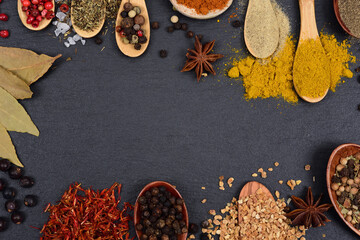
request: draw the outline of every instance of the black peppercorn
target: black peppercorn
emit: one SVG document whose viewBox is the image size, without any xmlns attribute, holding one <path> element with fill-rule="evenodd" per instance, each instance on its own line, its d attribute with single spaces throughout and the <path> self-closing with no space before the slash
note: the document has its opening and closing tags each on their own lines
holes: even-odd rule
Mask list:
<svg viewBox="0 0 360 240">
<path fill-rule="evenodd" d="M 167 51 L 165 50 L 160 50 L 160 57 L 162 58 L 166 58 L 167 56 Z"/>
<path fill-rule="evenodd" d="M 0 170 L 4 172 L 8 171 L 10 169 L 11 165 L 10 161 L 6 159 L 1 159 L 0 162 Z"/>
<path fill-rule="evenodd" d="M 124 18 L 128 17 L 128 12 L 126 11 L 122 11 L 121 13 L 121 17 Z"/>
<path fill-rule="evenodd" d="M 183 218 L 183 214 L 182 213 L 178 213 L 176 216 L 177 221 L 178 220 L 182 220 Z"/>
<path fill-rule="evenodd" d="M 152 234 L 153 235 L 150 235 L 148 239 L 151 240 L 157 240 L 157 239 L 156 235 Z"/>
<path fill-rule="evenodd" d="M 208 220 L 206 220 L 202 222 L 201 225 L 202 228 L 207 228 L 211 225 L 210 224 Z"/>
<path fill-rule="evenodd" d="M 169 213 L 171 215 L 175 215 L 176 214 L 176 210 L 174 208 L 170 208 Z"/>
<path fill-rule="evenodd" d="M 139 43 L 135 43 L 134 48 L 136 50 L 140 50 L 141 48 L 141 44 Z"/>
<path fill-rule="evenodd" d="M 189 225 L 189 229 L 188 229 L 190 234 L 194 234 L 198 233 L 199 230 L 199 226 L 197 224 L 191 223 Z"/>
<path fill-rule="evenodd" d="M 151 198 L 152 196 L 150 192 L 151 191 L 146 191 L 144 195 L 147 199 Z"/>
<path fill-rule="evenodd" d="M 182 24 L 178 22 L 174 24 L 174 29 L 179 30 L 181 29 L 182 25 Z"/>
<path fill-rule="evenodd" d="M 154 228 L 150 227 L 146 229 L 145 234 L 150 235 L 154 234 L 155 230 Z"/>
<path fill-rule="evenodd" d="M 22 177 L 23 173 L 23 172 L 22 168 L 21 168 L 17 166 L 14 165 L 10 167 L 9 171 L 9 175 L 11 179 L 20 179 Z"/>
<path fill-rule="evenodd" d="M 184 210 L 183 209 L 182 205 L 175 205 L 175 210 L 180 213 Z"/>
<path fill-rule="evenodd" d="M 183 199 L 179 198 L 177 199 L 176 200 L 176 204 L 178 205 L 182 205 L 184 203 Z"/>
<path fill-rule="evenodd" d="M 0 191 L 3 191 L 4 190 L 6 186 L 6 182 L 2 179 L 0 179 Z"/>
<path fill-rule="evenodd" d="M 148 205 L 140 205 L 140 211 L 142 212 L 148 210 Z"/>
<path fill-rule="evenodd" d="M 194 33 L 191 31 L 189 31 L 186 33 L 186 37 L 189 38 L 193 38 L 194 37 Z"/>
<path fill-rule="evenodd" d="M 164 204 L 164 206 L 169 208 L 170 206 L 171 208 L 171 204 L 170 201 L 166 201 Z"/>
<path fill-rule="evenodd" d="M 162 230 L 163 233 L 168 235 L 170 232 L 170 227 L 166 225 L 165 225 L 163 229 Z"/>
<path fill-rule="evenodd" d="M 160 229 L 155 229 L 155 235 L 158 237 L 160 237 L 162 233 Z"/>
<path fill-rule="evenodd" d="M 19 183 L 21 187 L 25 188 L 29 188 L 33 186 L 34 184 L 34 180 L 33 178 L 26 176 L 24 176 L 20 178 Z"/>
<path fill-rule="evenodd" d="M 176 198 L 173 196 L 169 198 L 170 203 L 173 205 L 177 204 L 176 203 Z"/>
<path fill-rule="evenodd" d="M 136 230 L 138 231 L 142 231 L 143 229 L 143 225 L 139 224 L 136 225 Z"/>
<path fill-rule="evenodd" d="M 175 31 L 173 30 L 175 30 L 173 26 L 169 26 L 167 29 L 168 32 L 171 33 Z"/>
<path fill-rule="evenodd" d="M 32 207 L 36 206 L 38 201 L 36 196 L 32 195 L 26 195 L 24 199 L 24 205 L 28 207 Z"/>
<path fill-rule="evenodd" d="M 159 201 L 157 197 L 152 197 L 151 199 L 151 203 L 157 204 Z"/>
<path fill-rule="evenodd" d="M 186 224 L 184 220 L 180 220 L 179 223 L 181 227 L 187 226 L 186 225 Z"/>
<path fill-rule="evenodd" d="M 20 207 L 18 202 L 15 200 L 8 200 L 7 202 L 6 200 L 5 207 L 6 211 L 10 213 L 11 213 L 19 209 L 19 207 Z"/>
<path fill-rule="evenodd" d="M 12 222 L 16 224 L 21 224 L 24 220 L 24 215 L 22 213 L 18 212 L 14 212 L 13 214 L 12 212 L 11 218 Z"/>
<path fill-rule="evenodd" d="M 161 237 L 161 240 L 169 240 L 169 236 L 165 234 L 164 233 Z"/>
<path fill-rule="evenodd" d="M 95 43 L 98 45 L 102 44 L 103 40 L 99 37 L 97 36 L 95 39 Z"/>
<path fill-rule="evenodd" d="M 0 217 L 0 232 L 2 232 L 6 230 L 7 228 L 8 223 L 7 222 L 5 219 Z"/>
<path fill-rule="evenodd" d="M 166 224 L 164 220 L 162 219 L 161 219 L 157 221 L 156 226 L 156 227 L 161 229 L 165 227 Z"/>
<path fill-rule="evenodd" d="M 145 205 L 147 202 L 147 200 L 145 196 L 140 196 L 138 200 L 139 203 L 143 205 Z"/>
<path fill-rule="evenodd" d="M 143 213 L 143 217 L 148 218 L 150 217 L 150 212 L 148 211 L 144 211 Z"/>
<path fill-rule="evenodd" d="M 184 226 L 181 230 L 181 232 L 182 234 L 187 233 L 188 233 L 188 229 L 185 227 Z"/>
<path fill-rule="evenodd" d="M 159 22 L 155 21 L 156 22 L 152 22 L 151 25 L 152 29 L 159 29 L 160 25 Z"/>
<path fill-rule="evenodd" d="M 200 240 L 209 240 L 208 235 L 209 234 L 203 233 L 202 233 L 200 237 Z"/>
<path fill-rule="evenodd" d="M 161 186 L 160 185 L 159 190 L 161 193 L 165 193 L 166 195 L 166 187 L 165 186 Z"/>
<path fill-rule="evenodd" d="M 242 24 L 241 23 L 239 20 L 236 20 L 231 23 L 234 28 L 237 28 L 241 27 Z"/>
<path fill-rule="evenodd" d="M 146 219 L 145 218 L 143 222 L 145 227 L 149 227 L 152 223 L 151 224 L 150 220 Z"/>
<path fill-rule="evenodd" d="M 182 23 L 181 26 L 181 30 L 187 31 L 188 29 L 188 24 L 186 23 Z"/>
<path fill-rule="evenodd" d="M 157 196 L 159 193 L 159 189 L 156 187 L 155 187 L 151 189 L 151 192 L 152 196 Z"/>
<path fill-rule="evenodd" d="M 147 240 L 148 238 L 149 237 L 145 234 L 142 234 L 140 240 Z"/>
<path fill-rule="evenodd" d="M 3 197 L 6 199 L 14 199 L 16 195 L 16 190 L 14 188 L 8 187 L 10 188 L 6 188 L 3 192 Z"/>
<path fill-rule="evenodd" d="M 141 38 L 140 36 L 138 42 L 141 44 L 143 44 L 147 42 L 147 40 L 146 36 L 142 36 Z"/>
<path fill-rule="evenodd" d="M 133 9 L 133 5 L 129 2 L 128 2 L 124 4 L 124 10 L 128 12 L 132 10 Z"/>
</svg>

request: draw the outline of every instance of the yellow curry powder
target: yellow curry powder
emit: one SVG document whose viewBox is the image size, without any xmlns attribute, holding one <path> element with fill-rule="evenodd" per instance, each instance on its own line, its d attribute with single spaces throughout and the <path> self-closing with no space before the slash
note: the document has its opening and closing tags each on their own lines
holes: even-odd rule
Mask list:
<svg viewBox="0 0 360 240">
<path fill-rule="evenodd" d="M 255 59 L 250 56 L 233 62 L 235 66 L 229 70 L 228 75 L 231 78 L 237 79 L 242 76 L 243 85 L 245 89 L 245 99 L 267 98 L 272 97 L 281 98 L 290 103 L 294 103 L 298 102 L 298 97 L 294 89 L 293 80 L 293 67 L 296 47 L 295 42 L 292 37 L 288 37 L 284 46 L 275 56 L 265 60 Z M 322 33 L 320 37 L 321 41 L 329 60 L 329 73 L 330 83 L 326 83 L 333 92 L 341 81 L 342 77 L 352 78 L 353 74 L 349 69 L 349 62 L 354 63 L 356 59 L 349 50 L 350 45 L 346 40 L 342 42 L 338 42 L 334 35 L 327 35 Z M 317 64 L 315 62 L 309 64 Z M 312 53 L 308 52 L 309 56 Z M 314 85 L 309 86 L 314 88 Z"/>
</svg>

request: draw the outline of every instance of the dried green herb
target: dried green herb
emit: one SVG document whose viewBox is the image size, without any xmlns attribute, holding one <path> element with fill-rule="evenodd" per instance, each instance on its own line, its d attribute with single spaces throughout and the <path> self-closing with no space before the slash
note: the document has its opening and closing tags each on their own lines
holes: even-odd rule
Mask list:
<svg viewBox="0 0 360 240">
<path fill-rule="evenodd" d="M 35 82 L 46 73 L 51 66 L 55 60 L 61 57 L 61 54 L 55 57 L 51 57 L 43 54 L 39 55 L 32 51 L 24 49 L 17 48 L 3 47 L 0 46 L 1 57 L 0 58 L 0 66 L 1 66 L 16 75 L 24 81 L 29 85 Z"/>
<path fill-rule="evenodd" d="M 2 88 L 0 88 L 0 122 L 8 131 L 25 132 L 39 137 L 39 132 L 37 128 L 32 121 L 30 117 L 25 110 L 17 101 L 12 95 Z"/>
<path fill-rule="evenodd" d="M 72 3 L 72 16 L 73 24 L 82 30 L 86 31 L 90 31 L 99 27 L 101 22 L 104 20 L 106 11 L 105 8 L 105 4 L 104 0 L 73 0 Z"/>
<path fill-rule="evenodd" d="M 16 153 L 15 148 L 7 131 L 4 126 L 0 124 L 0 156 L 3 158 L 7 159 L 14 164 L 18 166 L 23 167 L 22 163 L 19 160 Z"/>
<path fill-rule="evenodd" d="M 116 19 L 121 2 L 121 0 L 105 0 L 106 6 L 106 15 L 107 19 Z"/>
<path fill-rule="evenodd" d="M 17 99 L 20 99 L 31 98 L 33 93 L 32 92 L 29 87 L 24 81 L 14 74 L 6 69 L 0 66 L 0 87 L 1 87 L 11 94 L 11 95 Z"/>
</svg>

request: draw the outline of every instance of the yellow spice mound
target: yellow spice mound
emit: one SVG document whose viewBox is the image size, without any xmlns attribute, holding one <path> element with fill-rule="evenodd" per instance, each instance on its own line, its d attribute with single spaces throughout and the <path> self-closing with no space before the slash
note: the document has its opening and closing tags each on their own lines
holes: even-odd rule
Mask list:
<svg viewBox="0 0 360 240">
<path fill-rule="evenodd" d="M 255 59 L 250 56 L 234 62 L 234 67 L 229 70 L 228 75 L 231 78 L 238 79 L 241 74 L 245 92 L 245 99 L 267 98 L 272 97 L 277 98 L 281 98 L 290 103 L 295 103 L 298 101 L 298 97 L 294 89 L 293 82 L 293 67 L 296 47 L 295 42 L 292 37 L 288 37 L 282 50 L 278 51 L 278 55 L 265 60 Z M 322 33 L 320 37 L 327 56 L 330 61 L 329 73 L 330 75 L 330 89 L 334 92 L 342 77 L 352 78 L 353 74 L 349 69 L 349 62 L 356 62 L 356 59 L 349 50 L 350 46 L 346 40 L 342 42 L 338 42 L 334 35 L 327 35 Z M 311 56 L 311 51 L 307 53 Z"/>
</svg>

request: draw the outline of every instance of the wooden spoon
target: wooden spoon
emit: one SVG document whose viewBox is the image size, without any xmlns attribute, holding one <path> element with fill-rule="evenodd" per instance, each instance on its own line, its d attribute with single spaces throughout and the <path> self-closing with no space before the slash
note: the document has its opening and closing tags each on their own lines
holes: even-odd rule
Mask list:
<svg viewBox="0 0 360 240">
<path fill-rule="evenodd" d="M 263 192 L 263 193 L 267 195 L 274 200 L 275 200 L 271 192 L 262 184 L 258 182 L 254 181 L 250 182 L 247 182 L 249 183 L 245 184 L 240 193 L 239 198 L 240 199 L 244 197 L 249 196 L 255 194 L 260 188 Z"/>
<path fill-rule="evenodd" d="M 176 190 L 174 186 L 166 182 L 160 181 L 156 181 L 150 183 L 143 188 L 138 197 L 135 204 L 134 213 L 134 223 L 136 232 L 138 239 L 141 239 L 141 237 L 143 233 L 140 231 L 136 230 L 136 226 L 139 222 L 140 224 L 141 216 L 141 212 L 139 208 L 140 206 L 139 201 L 138 203 L 139 198 L 152 188 L 157 187 L 164 186 L 168 192 L 169 191 L 174 197 L 183 199 L 179 192 Z M 182 212 L 187 228 L 189 224 L 188 215 L 187 209 L 185 203 L 183 203 L 183 210 Z M 187 233 L 178 236 L 178 240 L 186 240 L 187 237 Z"/>
<path fill-rule="evenodd" d="M 202 20 L 214 18 L 222 14 L 223 13 L 232 5 L 233 1 L 234 0 L 229 0 L 226 6 L 222 9 L 214 10 L 205 15 L 201 14 L 199 14 L 193 9 L 189 8 L 184 5 L 178 3 L 177 0 L 170 0 L 171 4 L 172 3 L 176 10 L 185 16 L 186 16 L 190 18 L 198 19 Z"/>
<path fill-rule="evenodd" d="M 21 21 L 25 27 L 31 30 L 35 31 L 39 31 L 45 28 L 49 25 L 52 20 L 48 20 L 45 18 L 40 22 L 38 27 L 36 28 L 32 27 L 32 25 L 27 23 L 27 19 L 26 12 L 23 12 L 22 9 L 22 5 L 21 0 L 18 0 L 18 14 Z M 52 0 L 53 6 L 52 11 L 55 11 L 55 4 L 54 0 Z"/>
<path fill-rule="evenodd" d="M 301 19 L 301 24 L 300 37 L 298 45 L 298 50 L 300 45 L 307 40 L 315 40 L 319 39 L 319 36 L 316 22 L 315 11 L 315 4 L 314 0 L 299 0 L 300 11 Z M 324 99 L 328 92 L 328 88 L 322 96 L 314 98 L 305 96 L 302 96 L 299 92 L 297 86 L 295 78 L 294 80 L 294 86 L 296 91 L 301 98 L 306 101 L 311 103 L 315 103 L 319 102 Z M 295 55 L 294 70 L 297 66 L 296 57 Z M 322 53 L 325 54 L 325 50 L 323 50 Z"/>
<path fill-rule="evenodd" d="M 340 159 L 343 158 L 353 155 L 360 152 L 360 145 L 354 144 L 343 144 L 336 148 L 331 155 L 327 166 L 326 177 L 327 187 L 330 198 L 333 205 L 336 211 L 340 217 L 354 232 L 360 236 L 360 231 L 353 226 L 352 224 L 347 221 L 346 221 L 341 212 L 341 209 L 337 201 L 337 197 L 336 192 L 331 189 L 332 179 L 336 171 L 336 166 L 340 163 Z"/>
<path fill-rule="evenodd" d="M 336 17 L 339 23 L 344 30 L 346 32 L 350 35 L 354 37 L 355 37 L 347 27 L 343 21 L 340 15 L 339 7 L 338 2 L 340 1 L 336 0 L 333 0 L 334 9 Z"/>
<path fill-rule="evenodd" d="M 266 58 L 272 55 L 276 50 L 279 44 L 280 30 L 277 18 L 274 10 L 270 0 L 249 0 L 249 2 L 244 25 L 244 37 L 245 43 L 249 51 L 254 57 L 259 58 Z"/>
<path fill-rule="evenodd" d="M 106 4 L 104 4 L 104 14 L 100 23 L 97 28 L 93 29 L 90 31 L 86 31 L 81 29 L 74 24 L 73 17 L 73 8 L 71 8 L 71 21 L 73 25 L 73 27 L 76 33 L 80 36 L 84 38 L 91 38 L 96 36 L 101 30 L 102 29 L 105 22 L 106 17 L 106 13 L 105 8 L 106 8 Z M 74 2 L 75 1 L 72 1 L 72 5 Z"/>
<path fill-rule="evenodd" d="M 121 37 L 117 31 L 115 31 L 115 35 L 117 44 L 121 52 L 125 55 L 131 57 L 138 57 L 143 54 L 146 50 L 149 44 L 150 40 L 150 24 L 149 17 L 146 5 L 145 0 L 132 0 L 128 1 L 124 0 L 121 3 L 117 17 L 116 22 L 116 26 L 120 25 L 123 18 L 121 16 L 121 12 L 123 11 L 125 3 L 130 2 L 134 7 L 136 6 L 140 7 L 141 11 L 141 15 L 145 18 L 145 23 L 140 27 L 145 31 L 145 35 L 147 39 L 147 41 L 145 44 L 141 44 L 141 48 L 142 49 L 138 50 L 135 49 L 133 44 L 126 44 L 122 41 Z"/>
</svg>

